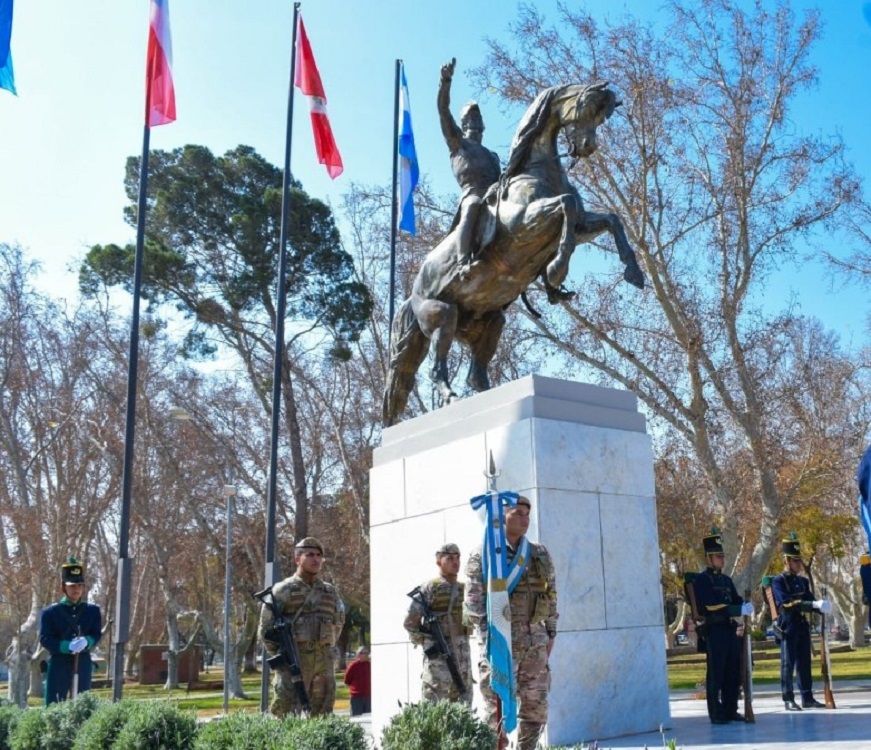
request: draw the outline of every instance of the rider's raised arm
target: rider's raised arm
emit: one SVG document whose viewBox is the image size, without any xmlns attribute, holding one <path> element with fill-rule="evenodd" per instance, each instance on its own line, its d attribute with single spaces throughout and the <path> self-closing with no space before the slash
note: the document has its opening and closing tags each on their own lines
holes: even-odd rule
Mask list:
<svg viewBox="0 0 871 750">
<path fill-rule="evenodd" d="M 442 65 L 437 101 L 441 127 L 444 137 L 452 154 L 459 149 L 462 136 L 462 132 L 450 112 L 450 89 L 456 61 L 453 57 L 451 62 Z"/>
</svg>

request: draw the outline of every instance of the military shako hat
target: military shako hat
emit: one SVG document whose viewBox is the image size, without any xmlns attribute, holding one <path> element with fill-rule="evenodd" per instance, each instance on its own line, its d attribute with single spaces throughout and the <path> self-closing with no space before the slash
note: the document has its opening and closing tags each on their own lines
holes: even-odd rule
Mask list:
<svg viewBox="0 0 871 750">
<path fill-rule="evenodd" d="M 78 562 L 76 558 L 71 556 L 61 567 L 61 576 L 63 584 L 72 583 L 84 583 L 84 567 Z"/>
<path fill-rule="evenodd" d="M 802 556 L 798 535 L 791 531 L 786 538 L 782 540 L 782 553 L 785 557 L 792 558 L 801 558 Z"/>
<path fill-rule="evenodd" d="M 295 552 L 299 552 L 304 549 L 310 548 L 319 550 L 323 554 L 323 547 L 319 540 L 313 537 L 305 537 L 294 546 Z"/>
<path fill-rule="evenodd" d="M 447 555 L 454 554 L 459 555 L 460 551 L 459 547 L 453 543 L 447 543 L 438 548 L 435 554 L 437 558 Z"/>
<path fill-rule="evenodd" d="M 715 554 L 723 554 L 724 550 L 722 542 L 722 538 L 720 532 L 716 527 L 712 527 L 710 533 L 702 539 L 705 556 L 706 555 Z"/>
</svg>

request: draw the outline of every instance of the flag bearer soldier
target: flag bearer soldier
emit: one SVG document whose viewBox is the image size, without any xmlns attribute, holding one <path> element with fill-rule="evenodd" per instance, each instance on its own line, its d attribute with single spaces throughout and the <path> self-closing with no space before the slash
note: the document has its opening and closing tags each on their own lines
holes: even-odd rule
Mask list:
<svg viewBox="0 0 871 750">
<path fill-rule="evenodd" d="M 446 656 L 436 653 L 432 633 L 424 621 L 424 612 L 419 602 L 412 599 L 404 624 L 413 644 L 423 647 L 422 696 L 424 700 L 436 702 L 443 699 L 471 704 L 472 694 L 471 660 L 469 644 L 469 630 L 463 623 L 464 584 L 457 580 L 460 564 L 460 550 L 456 544 L 446 543 L 436 551 L 435 559 L 440 575 L 420 586 L 422 597 L 439 621 L 442 632 L 453 655 L 465 688 L 462 694 L 450 673 Z"/>
<path fill-rule="evenodd" d="M 794 532 L 782 541 L 785 570 L 774 578 L 771 585 L 778 613 L 777 627 L 781 632 L 781 686 L 785 709 L 789 711 L 798 711 L 802 709 L 826 707 L 813 697 L 811 673 L 811 647 L 810 626 L 806 615 L 816 609 L 826 615 L 831 611 L 830 601 L 823 599 L 817 600 L 811 591 L 808 579 L 800 574 L 804 570 L 799 539 Z M 796 673 L 801 700 L 801 708 L 795 701 L 793 677 Z"/>
<path fill-rule="evenodd" d="M 516 586 L 509 596 L 510 605 L 512 662 L 517 696 L 519 721 L 517 750 L 534 750 L 547 720 L 550 679 L 548 659 L 556 639 L 558 612 L 554 565 L 545 545 L 529 542 L 526 559 L 517 552 L 524 543 L 529 524 L 531 501 L 521 494 L 514 506 L 505 509 L 505 531 L 509 566 L 516 560 L 524 568 Z M 487 633 L 487 583 L 484 579 L 481 549 L 470 555 L 466 570 L 468 579 L 464 606 L 468 620 L 476 627 L 481 647 L 480 688 L 486 703 L 485 720 L 499 733 L 497 697 L 490 684 L 491 668 L 485 657 Z"/>
<path fill-rule="evenodd" d="M 706 689 L 707 707 L 710 720 L 712 724 L 726 724 L 732 721 L 743 721 L 744 717 L 738 711 L 738 697 L 740 681 L 740 641 L 736 633 L 737 625 L 732 618 L 753 615 L 754 609 L 752 602 L 744 602 L 739 596 L 731 578 L 723 572 L 725 559 L 721 536 L 716 529 L 712 529 L 711 534 L 703 538 L 706 567 L 693 581 L 697 606 L 704 621 L 702 628 L 706 644 Z"/>
<path fill-rule="evenodd" d="M 84 568 L 73 556 L 61 566 L 62 599 L 58 602 L 43 609 L 40 618 L 39 641 L 50 653 L 45 681 L 44 701 L 46 706 L 90 689 L 92 673 L 91 651 L 101 638 L 101 613 L 98 606 L 85 601 L 85 589 Z"/>
<path fill-rule="evenodd" d="M 344 622 L 344 606 L 335 587 L 321 579 L 320 573 L 324 561 L 322 544 L 314 537 L 306 537 L 294 547 L 294 558 L 297 568 L 294 574 L 274 585 L 272 592 L 274 601 L 280 612 L 292 625 L 292 633 L 299 653 L 303 682 L 311 707 L 311 716 L 330 714 L 333 710 L 336 689 L 334 647 Z M 275 669 L 274 687 L 275 695 L 269 711 L 277 717 L 302 713 L 303 709 L 287 668 Z M 270 607 L 263 605 L 260 619 L 260 636 L 270 657 L 279 653 L 281 643 L 265 638 L 270 631 L 274 618 Z"/>
</svg>

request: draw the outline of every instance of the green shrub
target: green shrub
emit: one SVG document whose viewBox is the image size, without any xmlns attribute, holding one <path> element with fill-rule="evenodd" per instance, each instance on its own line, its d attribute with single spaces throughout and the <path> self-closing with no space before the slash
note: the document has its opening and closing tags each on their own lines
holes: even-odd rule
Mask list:
<svg viewBox="0 0 871 750">
<path fill-rule="evenodd" d="M 136 702 L 127 700 L 114 703 L 107 703 L 99 707 L 81 727 L 75 738 L 73 745 L 73 750 L 104 750 L 110 748 L 135 707 Z"/>
<path fill-rule="evenodd" d="M 28 710 L 17 722 L 14 729 L 10 734 L 9 750 L 72 750 L 74 740 L 81 727 L 97 709 L 102 702 L 91 694 L 83 693 L 75 699 L 52 704 L 47 707 Z"/>
<path fill-rule="evenodd" d="M 492 750 L 496 742 L 495 732 L 480 720 L 464 705 L 443 700 L 436 703 L 426 702 L 408 705 L 392 719 L 389 725 L 383 731 L 381 743 L 382 750 Z"/>
<path fill-rule="evenodd" d="M 128 720 L 121 729 L 111 750 L 192 750 L 197 732 L 196 717 L 192 711 L 183 711 L 173 704 L 162 701 L 138 701 L 131 710 Z"/>
<path fill-rule="evenodd" d="M 246 713 L 236 713 L 228 716 L 214 719 L 200 728 L 193 746 L 195 750 L 276 750 L 288 748 L 286 724 L 269 715 Z"/>
<path fill-rule="evenodd" d="M 302 720 L 285 721 L 286 733 L 290 741 L 287 747 L 297 750 L 367 750 L 369 746 L 366 734 L 362 727 L 344 718 L 331 715 Z"/>
<path fill-rule="evenodd" d="M 42 708 L 23 711 L 11 731 L 9 744 L 10 750 L 42 750 L 42 739 L 47 729 L 47 723 L 46 719 L 47 709 Z"/>
<path fill-rule="evenodd" d="M 18 720 L 24 712 L 16 706 L 4 702 L 0 709 L 0 750 L 10 750 L 10 737 Z"/>
</svg>

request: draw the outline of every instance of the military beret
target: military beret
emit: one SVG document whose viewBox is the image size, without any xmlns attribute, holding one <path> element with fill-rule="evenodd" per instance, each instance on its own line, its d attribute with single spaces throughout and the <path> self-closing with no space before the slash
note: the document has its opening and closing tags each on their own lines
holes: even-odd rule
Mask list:
<svg viewBox="0 0 871 750">
<path fill-rule="evenodd" d="M 72 583 L 84 583 L 84 571 L 83 566 L 79 563 L 75 557 L 69 557 L 67 562 L 61 566 L 61 575 L 63 584 Z"/>
<path fill-rule="evenodd" d="M 531 502 L 529 498 L 523 495 L 520 495 L 515 503 L 518 505 L 525 505 L 531 509 Z"/>
<path fill-rule="evenodd" d="M 323 554 L 323 547 L 319 540 L 313 537 L 306 537 L 297 543 L 294 548 L 297 551 L 308 548 L 317 549 Z"/>
<path fill-rule="evenodd" d="M 436 557 L 440 557 L 444 555 L 455 554 L 459 555 L 460 551 L 459 547 L 453 543 L 446 543 L 439 548 L 436 552 Z"/>
</svg>

